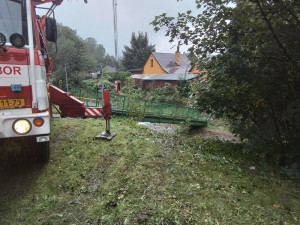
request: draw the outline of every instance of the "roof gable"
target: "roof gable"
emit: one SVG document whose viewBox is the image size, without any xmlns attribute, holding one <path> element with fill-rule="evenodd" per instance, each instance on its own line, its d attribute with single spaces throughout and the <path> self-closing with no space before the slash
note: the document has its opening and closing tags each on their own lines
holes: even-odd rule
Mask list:
<svg viewBox="0 0 300 225">
<path fill-rule="evenodd" d="M 173 53 L 163 53 L 153 52 L 152 54 L 155 58 L 159 64 L 162 68 L 164 70 L 168 73 L 171 74 L 180 73 L 184 73 L 188 72 L 191 68 L 191 63 L 187 56 L 184 54 L 180 54 L 181 60 L 181 61 L 180 65 L 177 65 L 175 61 L 175 54 Z"/>
</svg>

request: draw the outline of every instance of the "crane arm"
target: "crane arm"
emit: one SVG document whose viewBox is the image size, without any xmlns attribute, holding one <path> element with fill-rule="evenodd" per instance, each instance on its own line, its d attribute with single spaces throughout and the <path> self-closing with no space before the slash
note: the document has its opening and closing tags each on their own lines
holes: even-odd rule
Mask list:
<svg viewBox="0 0 300 225">
<path fill-rule="evenodd" d="M 46 3 L 52 3 L 56 5 L 60 5 L 63 1 L 64 0 L 32 0 L 34 5 L 36 5 L 34 6 Z M 85 3 L 87 3 L 87 0 L 84 0 Z"/>
</svg>

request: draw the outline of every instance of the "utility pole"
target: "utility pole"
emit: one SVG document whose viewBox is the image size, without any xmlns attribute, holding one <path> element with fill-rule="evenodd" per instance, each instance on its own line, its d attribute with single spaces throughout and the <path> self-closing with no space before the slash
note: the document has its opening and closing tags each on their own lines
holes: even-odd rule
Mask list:
<svg viewBox="0 0 300 225">
<path fill-rule="evenodd" d="M 99 92 L 100 92 L 103 103 L 104 105 L 104 91 L 103 76 L 103 66 L 101 62 L 100 64 L 99 71 L 100 75 L 99 88 Z"/>
<path fill-rule="evenodd" d="M 68 82 L 67 71 L 69 67 L 69 66 L 68 62 L 65 62 L 64 68 L 65 70 L 65 74 L 66 86 L 66 90 L 68 93 Z"/>
<path fill-rule="evenodd" d="M 113 0 L 112 5 L 113 3 L 113 8 L 114 30 L 114 36 L 115 52 L 116 67 L 117 71 L 116 71 L 118 74 L 118 68 L 119 70 L 118 65 L 118 34 L 117 17 L 117 0 Z"/>
</svg>

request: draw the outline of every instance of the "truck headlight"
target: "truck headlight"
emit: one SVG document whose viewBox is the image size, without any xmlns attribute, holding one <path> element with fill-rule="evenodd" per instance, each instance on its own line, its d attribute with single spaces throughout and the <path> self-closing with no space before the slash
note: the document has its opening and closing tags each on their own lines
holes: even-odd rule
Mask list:
<svg viewBox="0 0 300 225">
<path fill-rule="evenodd" d="M 4 34 L 0 33 L 0 47 L 3 47 L 6 43 L 6 36 L 5 38 Z"/>
<path fill-rule="evenodd" d="M 24 135 L 30 132 L 32 127 L 31 123 L 26 119 L 19 119 L 14 122 L 12 126 L 13 130 L 16 134 L 23 135 Z"/>
</svg>

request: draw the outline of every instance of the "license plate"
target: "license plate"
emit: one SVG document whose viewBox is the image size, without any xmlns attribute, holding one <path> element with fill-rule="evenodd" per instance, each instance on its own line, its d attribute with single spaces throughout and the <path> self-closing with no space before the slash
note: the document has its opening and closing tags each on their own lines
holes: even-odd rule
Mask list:
<svg viewBox="0 0 300 225">
<path fill-rule="evenodd" d="M 24 107 L 25 105 L 25 99 L 21 99 L 23 98 L 19 99 L 0 99 L 0 108 L 9 108 Z"/>
</svg>

